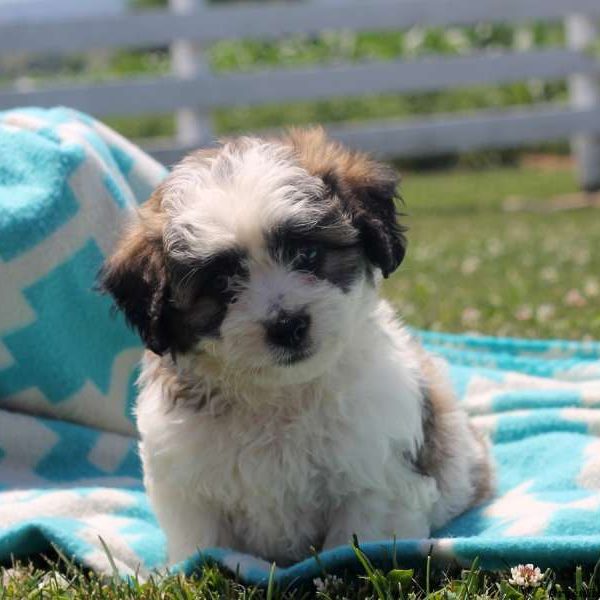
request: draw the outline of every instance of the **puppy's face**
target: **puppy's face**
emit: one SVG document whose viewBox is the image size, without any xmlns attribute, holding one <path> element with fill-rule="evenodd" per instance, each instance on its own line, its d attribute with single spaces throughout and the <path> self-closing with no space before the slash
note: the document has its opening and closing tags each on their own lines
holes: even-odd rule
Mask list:
<svg viewBox="0 0 600 600">
<path fill-rule="evenodd" d="M 401 228 L 396 224 L 393 200 L 397 181 L 392 172 L 358 154 L 350 153 L 326 140 L 321 132 L 294 133 L 287 139 L 274 141 L 246 138 L 230 142 L 215 151 L 196 152 L 177 166 L 141 211 L 139 220 L 104 268 L 103 283 L 152 351 L 216 366 L 221 373 L 248 374 L 254 382 L 269 385 L 305 382 L 324 373 L 344 349 L 359 318 L 368 315 L 373 294 L 375 269 L 380 269 L 386 277 L 402 261 L 405 243 Z"/>
</svg>

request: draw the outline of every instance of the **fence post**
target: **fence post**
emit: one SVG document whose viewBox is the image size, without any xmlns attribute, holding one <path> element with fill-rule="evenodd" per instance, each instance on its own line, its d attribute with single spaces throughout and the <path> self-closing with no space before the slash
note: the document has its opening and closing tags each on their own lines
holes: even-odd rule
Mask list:
<svg viewBox="0 0 600 600">
<path fill-rule="evenodd" d="M 210 114 L 190 106 L 179 109 L 176 114 L 176 136 L 179 143 L 189 146 L 198 147 L 210 143 L 213 137 L 212 123 Z M 200 45 L 189 41 L 177 40 L 171 44 L 171 59 L 172 69 L 175 75 L 185 78 L 193 78 L 198 74 L 209 69 Z M 172 11 L 179 13 L 191 12 L 202 8 L 207 0 L 169 0 L 169 5 Z"/>
<path fill-rule="evenodd" d="M 595 191 L 600 189 L 600 134 L 580 134 L 573 137 L 571 141 L 572 151 L 577 161 L 581 185 L 584 190 Z M 569 87 L 570 103 L 573 108 L 600 108 L 600 81 L 596 74 L 574 74 L 569 79 Z M 598 25 L 591 17 L 575 14 L 567 18 L 566 23 L 567 42 L 570 49 L 586 52 L 598 37 L 599 32 Z"/>
</svg>

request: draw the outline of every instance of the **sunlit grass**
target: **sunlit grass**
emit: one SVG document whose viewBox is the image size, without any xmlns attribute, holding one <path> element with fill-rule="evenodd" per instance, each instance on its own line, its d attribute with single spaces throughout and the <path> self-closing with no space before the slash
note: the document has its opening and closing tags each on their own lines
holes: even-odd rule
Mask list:
<svg viewBox="0 0 600 600">
<path fill-rule="evenodd" d="M 512 195 L 539 200 L 577 190 L 575 174 L 567 169 L 548 170 L 505 168 L 480 171 L 437 173 L 406 174 L 402 190 L 405 199 L 410 243 L 407 258 L 399 270 L 384 286 L 385 292 L 411 325 L 435 330 L 459 332 L 466 330 L 495 335 L 584 339 L 600 337 L 600 261 L 597 254 L 600 243 L 599 213 L 595 209 L 586 209 L 548 213 L 507 213 L 502 210 L 503 201 Z"/>
<path fill-rule="evenodd" d="M 283 588 L 276 585 L 272 576 L 264 587 L 243 586 L 235 575 L 213 567 L 206 567 L 189 577 L 161 572 L 142 579 L 137 575 L 127 579 L 99 575 L 63 561 L 49 562 L 42 568 L 22 563 L 9 568 L 0 568 L 0 599 L 12 600 L 37 599 L 42 600 L 86 600 L 90 599 L 123 600 L 300 600 L 312 598 L 324 600 L 565 600 L 573 598 L 579 600 L 597 600 L 600 589 L 598 564 L 555 572 L 549 569 L 540 572 L 534 587 L 516 581 L 509 570 L 493 572 L 481 570 L 477 558 L 467 570 L 454 565 L 440 570 L 428 557 L 418 569 L 403 569 L 400 557 L 387 569 L 372 564 L 357 545 L 353 545 L 357 560 L 353 572 L 341 572 L 335 575 L 323 571 L 320 577 L 302 584 Z"/>
</svg>

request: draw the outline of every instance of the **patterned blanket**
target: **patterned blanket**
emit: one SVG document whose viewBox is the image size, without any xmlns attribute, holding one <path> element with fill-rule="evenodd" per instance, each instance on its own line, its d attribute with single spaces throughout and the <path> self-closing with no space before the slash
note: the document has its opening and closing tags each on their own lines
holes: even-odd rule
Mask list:
<svg viewBox="0 0 600 600">
<path fill-rule="evenodd" d="M 110 316 L 110 301 L 92 291 L 96 271 L 115 241 L 119 221 L 164 177 L 165 169 L 111 130 L 87 116 L 65 109 L 0 112 L 0 562 L 46 551 L 54 544 L 74 560 L 99 571 L 111 572 L 111 558 L 122 574 L 147 573 L 165 563 L 165 542 L 150 509 L 141 481 L 131 410 L 140 345 L 119 317 Z M 361 546 L 375 562 L 387 563 L 394 553 L 402 565 L 421 563 L 425 555 L 468 563 L 476 556 L 490 569 L 525 561 L 550 566 L 596 562 L 600 554 L 600 343 L 516 340 L 417 332 L 428 349 L 448 359 L 455 389 L 477 425 L 491 434 L 499 482 L 497 498 L 453 521 L 430 540 L 370 543 Z M 248 583 L 265 583 L 271 566 L 261 560 L 222 549 L 211 549 L 177 567 L 189 572 L 208 559 L 236 571 Z M 314 558 L 274 572 L 276 580 L 283 584 L 320 577 L 322 566 L 330 573 L 357 566 L 352 549 L 345 547 L 322 554 L 319 565 Z"/>
</svg>

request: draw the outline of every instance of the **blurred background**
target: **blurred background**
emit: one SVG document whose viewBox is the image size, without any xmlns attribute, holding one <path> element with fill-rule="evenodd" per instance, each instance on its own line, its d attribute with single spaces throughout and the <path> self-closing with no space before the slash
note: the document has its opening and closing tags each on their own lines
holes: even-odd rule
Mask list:
<svg viewBox="0 0 600 600">
<path fill-rule="evenodd" d="M 212 143 L 219 136 L 318 123 L 325 125 L 334 137 L 395 163 L 403 174 L 402 194 L 410 238 L 409 255 L 399 272 L 385 284 L 385 291 L 411 325 L 442 331 L 463 331 L 523 337 L 600 338 L 600 195 L 600 0 L 291 0 L 276 2 L 247 2 L 188 0 L 0 0 L 0 108 L 65 105 L 92 114 L 132 139 L 169 166 L 190 148 Z"/>
</svg>

